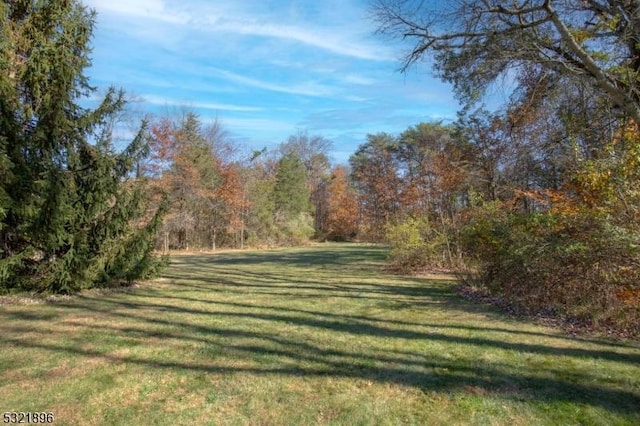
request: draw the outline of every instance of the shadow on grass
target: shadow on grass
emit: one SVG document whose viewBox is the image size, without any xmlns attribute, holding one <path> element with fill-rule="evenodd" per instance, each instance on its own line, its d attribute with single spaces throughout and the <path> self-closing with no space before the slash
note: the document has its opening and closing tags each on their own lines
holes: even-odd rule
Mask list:
<svg viewBox="0 0 640 426">
<path fill-rule="evenodd" d="M 126 342 L 138 341 L 143 345 L 149 337 L 186 343 L 197 343 L 201 345 L 200 354 L 196 357 L 167 360 L 119 354 L 111 350 L 103 351 L 82 345 L 83 339 L 79 336 L 75 345 L 66 345 L 15 338 L 6 338 L 5 342 L 22 348 L 39 349 L 81 357 L 102 358 L 110 362 L 138 365 L 153 368 L 191 371 L 214 374 L 243 373 L 302 377 L 325 376 L 359 379 L 413 386 L 425 391 L 465 391 L 470 388 L 488 394 L 498 394 L 503 398 L 521 401 L 560 401 L 597 406 L 613 412 L 635 415 L 640 404 L 640 395 L 630 391 L 589 384 L 591 377 L 584 373 L 566 373 L 560 365 L 535 372 L 518 370 L 511 365 L 480 363 L 465 359 L 452 359 L 448 357 L 407 351 L 362 352 L 331 349 L 285 338 L 276 334 L 237 328 L 212 327 L 126 312 L 116 312 L 107 308 L 98 309 L 84 305 L 81 309 L 92 309 L 97 313 L 137 321 L 138 327 L 82 324 L 77 325 L 108 335 L 116 335 Z M 207 315 L 224 316 L 240 316 L 269 321 L 285 321 L 290 324 L 324 328 L 342 333 L 362 334 L 405 339 L 427 339 L 455 344 L 488 346 L 524 352 L 583 357 L 600 357 L 621 362 L 637 362 L 637 357 L 607 352 L 557 348 L 540 345 L 512 344 L 485 339 L 469 338 L 432 333 L 418 333 L 402 329 L 396 330 L 359 324 L 347 324 L 289 316 L 208 312 Z M 240 359 L 254 361 L 264 356 L 271 357 L 270 366 L 235 367 L 233 361 Z M 227 343 L 252 338 L 252 344 Z M 25 330 L 17 328 L 6 330 L 13 334 L 19 334 Z M 140 309 L 143 305 L 128 304 L 129 309 Z M 191 315 L 198 312 L 175 308 Z M 174 331 L 158 327 L 171 327 Z M 163 305 L 162 310 L 172 310 Z M 191 362 L 186 359 L 198 359 Z"/>
<path fill-rule="evenodd" d="M 490 326 L 486 328 L 461 324 L 438 324 L 324 311 L 319 303 L 315 309 L 286 306 L 296 297 L 348 298 L 370 305 L 379 301 L 408 304 L 413 307 L 443 306 L 447 309 L 500 316 L 487 307 L 474 305 L 455 296 L 448 285 L 420 279 L 400 280 L 389 276 L 390 285 L 372 282 L 343 274 L 353 265 L 377 264 L 384 256 L 382 249 L 375 247 L 346 247 L 342 249 L 319 249 L 184 257 L 165 278 L 175 281 L 164 289 L 142 288 L 126 295 L 86 295 L 58 302 L 53 306 L 69 317 L 8 311 L 7 316 L 20 320 L 46 323 L 53 320 L 72 326 L 78 333 L 63 345 L 55 339 L 38 341 L 21 336 L 34 328 L 0 325 L 4 343 L 27 349 L 37 349 L 80 357 L 99 357 L 114 363 L 134 364 L 151 368 L 192 371 L 211 374 L 238 373 L 300 377 L 327 376 L 358 379 L 412 386 L 425 391 L 466 392 L 469 387 L 519 401 L 568 402 L 598 407 L 637 418 L 640 396 L 621 376 L 599 385 L 585 364 L 581 369 L 566 370 L 562 361 L 597 360 L 634 365 L 640 364 L 640 351 L 626 352 L 615 351 L 625 346 L 597 340 L 598 349 L 561 347 L 563 336 Z M 492 350 L 508 351 L 523 356 L 560 357 L 543 368 L 523 367 L 503 361 L 484 362 L 469 355 L 451 356 L 441 352 L 424 353 L 417 349 L 397 350 L 405 344 L 409 348 L 416 348 L 415 342 L 431 342 L 453 349 L 470 348 L 470 355 Z M 163 347 L 163 357 L 153 350 L 148 356 L 124 353 L 85 343 L 86 333 L 99 335 L 129 344 L 149 345 L 150 337 L 173 342 L 180 348 L 197 348 L 198 353 L 190 356 L 181 349 L 175 355 Z M 296 283 L 295 274 L 241 269 L 249 267 L 256 268 L 261 264 L 325 268 L 335 272 Z M 355 342 L 358 349 L 330 348 L 303 338 L 316 332 L 327 339 L 338 337 Z M 223 292 L 237 296 L 254 292 L 272 303 L 223 300 Z M 205 270 L 210 266 L 209 276 L 183 276 L 180 271 Z M 74 322 L 73 311 L 99 320 Z M 507 341 L 497 332 L 526 339 L 518 342 Z M 458 332 L 483 332 L 484 336 L 464 336 Z M 285 328 L 304 332 L 283 337 Z M 246 361 L 244 366 L 235 366 L 236 359 Z M 548 343 L 548 339 L 557 339 L 558 346 Z M 535 338 L 546 338 L 544 344 Z"/>
<path fill-rule="evenodd" d="M 387 249 L 382 246 L 343 243 L 339 245 L 333 244 L 327 248 L 321 247 L 290 249 L 279 249 L 256 252 L 227 253 L 180 256 L 175 262 L 179 264 L 198 265 L 210 265 L 223 266 L 269 264 L 275 263 L 285 266 L 309 266 L 336 267 L 347 264 L 350 268 L 358 268 L 358 266 L 368 266 L 375 265 L 382 267 L 387 254 Z"/>
<path fill-rule="evenodd" d="M 376 324 L 368 320 L 356 320 L 352 317 L 345 316 L 338 320 L 331 319 L 331 314 L 317 314 L 310 316 L 293 315 L 287 312 L 296 312 L 285 308 L 274 308 L 279 313 L 232 312 L 221 310 L 209 310 L 189 308 L 167 304 L 154 304 L 108 300 L 98 300 L 98 303 L 107 307 L 96 307 L 87 302 L 80 309 L 87 309 L 106 315 L 115 315 L 151 323 L 190 328 L 190 324 L 160 319 L 157 315 L 149 317 L 120 312 L 114 309 L 122 306 L 132 311 L 141 310 L 162 313 L 173 313 L 181 315 L 244 319 L 273 322 L 357 336 L 383 337 L 393 339 L 426 340 L 463 345 L 469 345 L 535 354 L 604 359 L 610 361 L 640 364 L 640 354 L 630 354 L 604 350 L 594 350 L 575 348 L 559 348 L 545 345 L 526 343 L 511 343 L 500 340 L 474 337 L 466 337 L 402 328 L 395 328 Z M 225 305 L 255 310 L 262 310 L 260 306 L 223 302 L 215 302 L 221 306 Z M 69 304 L 67 308 L 72 309 L 77 306 Z M 200 332 L 208 331 L 205 327 L 203 330 L 193 329 Z"/>
<path fill-rule="evenodd" d="M 597 344 L 601 346 L 614 348 L 635 348 L 636 346 L 622 342 L 611 342 L 574 336 L 568 337 L 563 335 L 523 330 L 515 328 L 481 327 L 465 324 L 450 324 L 409 321 L 359 315 L 337 314 L 329 312 L 260 304 L 261 305 L 215 300 L 210 300 L 184 296 L 171 296 L 158 294 L 140 293 L 136 298 L 147 299 L 155 299 L 189 303 L 235 307 L 244 310 L 257 310 L 289 312 L 334 319 L 338 321 L 362 321 L 367 323 L 384 324 L 395 326 L 420 327 L 430 329 L 447 329 L 477 332 L 502 333 L 514 335 L 533 336 L 569 341 L 577 341 Z M 456 302 L 458 309 L 476 311 L 490 311 L 491 307 L 487 305 L 483 306 L 474 305 L 447 290 L 443 290 L 444 298 L 450 298 L 452 302 Z M 432 304 L 437 305 L 442 303 L 437 300 L 422 301 L 423 304 Z M 282 296 L 283 293 L 277 292 L 267 292 L 266 294 Z M 310 297 L 316 297 L 324 293 L 311 294 Z M 636 358 L 640 363 L 640 352 Z M 441 292 L 428 293 L 432 296 Z M 290 293 L 284 293 L 284 295 L 296 296 Z"/>
</svg>

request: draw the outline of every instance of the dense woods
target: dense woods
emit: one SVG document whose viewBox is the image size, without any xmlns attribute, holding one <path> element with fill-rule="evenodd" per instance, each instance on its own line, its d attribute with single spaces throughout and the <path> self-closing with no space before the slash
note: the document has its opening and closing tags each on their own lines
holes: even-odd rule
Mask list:
<svg viewBox="0 0 640 426">
<path fill-rule="evenodd" d="M 0 290 L 66 292 L 151 276 L 163 263 L 153 252 L 288 245 L 317 240 L 385 242 L 391 246 L 390 265 L 399 272 L 445 270 L 458 272 L 467 285 L 483 289 L 525 312 L 564 316 L 598 326 L 640 333 L 640 129 L 640 13 L 635 1 L 515 1 L 506 6 L 496 1 L 459 1 L 430 11 L 427 2 L 381 0 L 374 3 L 381 32 L 413 41 L 404 67 L 431 58 L 438 76 L 452 83 L 464 107 L 455 123 L 415 123 L 397 135 L 372 131 L 346 164 L 330 164 L 331 140 L 301 131 L 274 148 L 248 152 L 226 133 L 223 121 L 209 121 L 188 110 L 170 117 L 148 117 L 129 146 L 118 151 L 111 140 L 114 122 L 125 106 L 124 95 L 112 88 L 95 111 L 79 106 L 79 101 L 94 91 L 85 77 L 94 15 L 78 2 L 35 2 L 27 0 L 1 3 L 2 43 L 0 69 Z M 483 104 L 485 91 L 505 77 L 514 83 L 508 102 L 491 111 Z"/>
</svg>

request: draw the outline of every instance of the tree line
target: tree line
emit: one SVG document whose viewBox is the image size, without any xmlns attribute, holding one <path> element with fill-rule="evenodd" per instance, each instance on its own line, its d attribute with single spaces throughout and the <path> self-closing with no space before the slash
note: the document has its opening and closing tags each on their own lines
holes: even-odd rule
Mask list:
<svg viewBox="0 0 640 426">
<path fill-rule="evenodd" d="M 273 149 L 242 153 L 218 121 L 208 125 L 192 111 L 144 120 L 132 142 L 123 150 L 115 149 L 112 131 L 126 103 L 123 93 L 111 88 L 96 109 L 81 108 L 80 100 L 95 91 L 83 73 L 90 64 L 89 43 L 96 15 L 79 2 L 21 0 L 1 3 L 0 110 L 0 290 L 68 292 L 148 277 L 160 269 L 165 258 L 153 254 L 179 250 L 257 247 L 303 243 L 309 240 L 365 240 L 391 244 L 390 266 L 401 272 L 441 269 L 458 271 L 468 285 L 498 297 L 522 311 L 570 317 L 589 324 L 639 334 L 640 326 L 640 184 L 640 13 L 637 1 L 528 0 L 509 2 L 470 0 L 446 3 L 403 0 L 377 0 L 372 3 L 381 33 L 412 42 L 404 63 L 405 69 L 429 58 L 437 76 L 451 83 L 463 106 L 455 123 L 417 123 L 399 134 L 371 133 L 344 165 L 330 164 L 330 140 L 300 131 Z M 491 111 L 483 103 L 486 92 L 506 78 L 513 86 L 508 101 Z"/>
<path fill-rule="evenodd" d="M 151 123 L 149 137 L 150 154 L 139 166 L 139 177 L 147 180 L 149 195 L 158 202 L 167 196 L 169 206 L 156 239 L 156 248 L 162 251 L 177 250 L 257 247 L 298 244 L 312 239 L 347 239 L 356 235 L 357 205 L 346 168 L 342 166 L 332 166 L 327 155 L 332 143 L 324 137 L 301 131 L 293 135 L 272 150 L 262 149 L 247 154 L 228 137 L 218 121 L 206 127 L 194 112 L 186 111 L 180 116 L 158 118 Z"/>
</svg>

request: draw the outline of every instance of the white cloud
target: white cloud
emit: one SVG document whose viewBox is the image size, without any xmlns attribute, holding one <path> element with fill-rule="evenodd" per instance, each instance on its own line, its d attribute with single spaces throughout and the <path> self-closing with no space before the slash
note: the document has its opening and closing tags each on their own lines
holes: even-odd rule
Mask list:
<svg viewBox="0 0 640 426">
<path fill-rule="evenodd" d="M 350 84 L 357 85 L 368 86 L 372 85 L 376 83 L 376 80 L 356 74 L 346 74 L 342 79 L 345 83 Z"/>
<path fill-rule="evenodd" d="M 345 100 L 349 101 L 354 102 L 360 103 L 369 101 L 371 98 L 361 96 L 353 95 L 347 95 L 346 97 L 345 95 Z"/>
<path fill-rule="evenodd" d="M 278 139 L 271 142 L 278 142 L 283 139 L 298 127 L 297 123 L 291 121 L 266 118 L 234 118 L 222 117 L 220 120 L 224 128 L 229 129 L 232 133 L 240 135 L 250 134 L 251 135 L 261 135 L 261 138 L 272 139 Z"/>
<path fill-rule="evenodd" d="M 219 103 L 199 101 L 178 100 L 160 96 L 149 94 L 141 96 L 144 102 L 155 105 L 166 106 L 183 106 L 203 109 L 242 112 L 254 112 L 261 111 L 264 109 L 259 107 L 245 106 L 223 103 Z"/>
<path fill-rule="evenodd" d="M 166 3 L 161 0 L 84 0 L 87 5 L 101 12 L 108 12 L 116 14 L 139 18 L 145 18 L 178 24 L 187 24 L 191 16 L 187 13 L 174 10 L 169 10 Z"/>
<path fill-rule="evenodd" d="M 256 14 L 255 5 L 251 2 L 235 2 L 228 4 L 183 1 L 178 8 L 175 2 L 158 0 L 84 0 L 88 5 L 100 12 L 147 21 L 144 26 L 149 36 L 157 39 L 160 32 L 165 32 L 165 37 L 175 37 L 175 29 L 162 28 L 162 24 L 170 23 L 182 26 L 185 33 L 196 31 L 210 33 L 217 32 L 229 35 L 244 35 L 271 38 L 295 42 L 336 54 L 359 59 L 381 61 L 396 60 L 380 43 L 373 43 L 363 39 L 362 31 L 358 31 L 358 23 L 350 22 L 327 25 L 323 25 L 320 20 L 311 20 L 304 26 L 286 21 L 286 17 L 270 13 Z M 152 25 L 154 20 L 160 25 Z M 125 31 L 135 31 L 131 27 Z M 136 36 L 144 36 L 136 31 Z"/>
<path fill-rule="evenodd" d="M 366 133 L 382 130 L 396 132 L 438 114 L 455 116 L 457 104 L 450 94 L 450 88 L 429 78 L 425 69 L 404 76 L 394 73 L 397 44 L 372 36 L 372 21 L 367 21 L 364 0 L 323 0 L 319 2 L 292 0 L 272 0 L 265 2 L 250 0 L 215 1 L 210 0 L 82 0 L 98 12 L 94 50 L 94 66 L 88 74 L 102 86 L 113 84 L 124 87 L 128 92 L 144 94 L 139 107 L 158 112 L 163 106 L 192 108 L 200 111 L 204 119 L 219 113 L 223 125 L 233 134 L 252 144 L 277 143 L 302 126 L 327 135 L 343 146 L 340 155 L 346 159 L 347 150 L 364 140 Z"/>
<path fill-rule="evenodd" d="M 360 59 L 373 60 L 390 60 L 394 59 L 388 55 L 379 47 L 357 40 L 353 40 L 348 34 L 336 32 L 336 27 L 331 32 L 321 28 L 305 28 L 297 26 L 255 22 L 235 20 L 221 22 L 217 18 L 211 21 L 211 30 L 232 33 L 247 35 L 262 36 L 294 41 L 331 52 L 337 54 Z"/>
<path fill-rule="evenodd" d="M 225 70 L 214 68 L 207 69 L 211 74 L 216 75 L 226 80 L 242 85 L 270 91 L 299 95 L 319 97 L 332 95 L 334 91 L 332 88 L 310 81 L 302 83 L 280 84 L 245 76 Z"/>
</svg>

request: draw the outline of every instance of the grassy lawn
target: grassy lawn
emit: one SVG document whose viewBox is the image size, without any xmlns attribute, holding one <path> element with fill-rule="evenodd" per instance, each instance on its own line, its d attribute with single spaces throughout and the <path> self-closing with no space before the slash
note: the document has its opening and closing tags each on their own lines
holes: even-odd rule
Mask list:
<svg viewBox="0 0 640 426">
<path fill-rule="evenodd" d="M 458 298 L 451 291 L 452 282 L 385 275 L 379 271 L 386 255 L 382 248 L 351 244 L 328 244 L 310 248 L 267 251 L 175 256 L 162 278 L 121 292 L 93 292 L 44 304 L 0 304 L 0 411 L 52 411 L 58 424 L 333 424 L 356 425 L 385 424 L 489 424 L 493 425 L 640 424 L 640 344 L 564 336 L 561 331 L 505 317 L 489 309 Z"/>
</svg>

